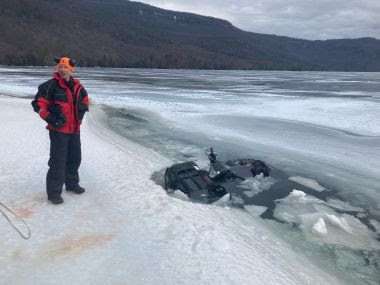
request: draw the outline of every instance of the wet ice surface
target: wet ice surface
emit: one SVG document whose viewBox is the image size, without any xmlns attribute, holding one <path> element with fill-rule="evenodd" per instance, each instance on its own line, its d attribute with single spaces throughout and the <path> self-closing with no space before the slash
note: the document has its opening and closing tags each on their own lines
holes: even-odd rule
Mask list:
<svg viewBox="0 0 380 285">
<path fill-rule="evenodd" d="M 268 201 L 274 201 L 272 217 L 279 222 L 266 221 L 272 230 L 293 245 L 295 251 L 306 252 L 324 269 L 332 268 L 351 277 L 354 283 L 375 284 L 380 279 L 378 238 L 380 213 L 380 112 L 380 73 L 270 72 L 161 71 L 157 70 L 83 69 L 79 74 L 95 102 L 106 105 L 104 109 L 108 115 L 108 124 L 117 132 L 137 142 L 153 149 L 175 161 L 196 160 L 202 166 L 206 166 L 204 148 L 213 145 L 223 160 L 244 157 L 261 158 L 283 174 L 277 182 L 253 179 L 246 182 L 247 188 L 241 197 L 235 197 L 235 203 L 248 204 L 245 210 L 255 218 L 266 212 Z M 33 94 L 32 87 L 48 77 L 50 70 L 41 68 L 37 73 L 28 69 L 0 69 L 0 92 L 21 96 Z M 328 190 L 338 191 L 338 197 L 318 199 L 318 194 Z M 284 197 L 276 197 L 267 191 L 267 185 L 274 185 Z M 220 201 L 221 205 L 228 207 L 228 201 Z M 178 194 L 180 199 L 187 199 Z"/>
</svg>

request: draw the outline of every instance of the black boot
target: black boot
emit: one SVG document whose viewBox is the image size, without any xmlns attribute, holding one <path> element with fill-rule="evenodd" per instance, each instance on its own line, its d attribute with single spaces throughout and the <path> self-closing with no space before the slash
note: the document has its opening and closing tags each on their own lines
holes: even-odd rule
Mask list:
<svg viewBox="0 0 380 285">
<path fill-rule="evenodd" d="M 66 191 L 75 193 L 76 194 L 81 194 L 85 192 L 85 189 L 82 187 L 78 185 L 77 185 L 74 187 L 66 188 Z"/>
<path fill-rule="evenodd" d="M 51 203 L 56 205 L 61 204 L 64 202 L 63 198 L 60 196 L 51 196 L 53 197 L 48 197 L 48 199 Z"/>
</svg>

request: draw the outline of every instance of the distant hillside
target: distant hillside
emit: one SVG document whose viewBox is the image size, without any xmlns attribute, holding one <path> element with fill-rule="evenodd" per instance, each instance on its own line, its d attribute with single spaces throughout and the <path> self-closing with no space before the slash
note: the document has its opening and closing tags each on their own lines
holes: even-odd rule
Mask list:
<svg viewBox="0 0 380 285">
<path fill-rule="evenodd" d="M 318 70 L 363 71 L 380 71 L 380 40 L 371 38 L 313 41 L 246 32 L 235 27 L 227 21 L 193 14 L 169 11 L 140 3 L 120 0 L 0 0 L 0 64 L 19 65 L 49 65 L 55 55 L 69 54 L 75 58 L 84 66 L 139 67 L 169 68 L 240 69 Z"/>
</svg>

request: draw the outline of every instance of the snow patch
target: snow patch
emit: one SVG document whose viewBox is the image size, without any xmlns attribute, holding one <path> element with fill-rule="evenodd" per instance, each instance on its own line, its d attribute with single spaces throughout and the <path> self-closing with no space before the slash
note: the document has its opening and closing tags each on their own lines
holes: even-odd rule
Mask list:
<svg viewBox="0 0 380 285">
<path fill-rule="evenodd" d="M 267 207 L 261 206 L 249 205 L 245 205 L 244 208 L 246 210 L 252 215 L 256 217 L 258 217 L 264 213 L 267 209 Z"/>
<path fill-rule="evenodd" d="M 353 234 L 353 231 L 347 221 L 344 216 L 340 217 L 335 216 L 337 215 L 326 214 L 326 217 L 331 224 L 332 225 L 336 227 L 341 229 L 350 234 Z"/>
<path fill-rule="evenodd" d="M 227 194 L 225 195 L 221 198 L 212 204 L 214 205 L 223 207 L 228 208 L 231 206 L 232 202 L 230 195 L 231 194 Z"/>
<path fill-rule="evenodd" d="M 190 201 L 189 197 L 186 194 L 179 190 L 176 190 L 174 191 L 170 193 L 169 192 L 169 196 L 180 200 L 186 201 Z"/>
<path fill-rule="evenodd" d="M 323 218 L 319 218 L 317 222 L 313 225 L 312 230 L 315 233 L 322 235 L 326 235 L 328 233 L 327 228 L 325 222 Z"/>
<path fill-rule="evenodd" d="M 302 200 L 302 199 L 304 200 L 306 196 L 306 195 L 307 194 L 302 191 L 294 189 L 289 195 L 288 198 L 291 199 L 298 200 Z"/>
</svg>

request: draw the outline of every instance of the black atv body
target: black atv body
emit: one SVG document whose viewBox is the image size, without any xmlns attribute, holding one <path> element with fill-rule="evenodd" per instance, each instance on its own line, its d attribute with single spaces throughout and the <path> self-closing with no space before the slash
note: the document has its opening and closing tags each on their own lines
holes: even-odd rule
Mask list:
<svg viewBox="0 0 380 285">
<path fill-rule="evenodd" d="M 211 203 L 219 199 L 228 193 L 230 194 L 237 190 L 241 182 L 250 177 L 254 177 L 260 174 L 266 176 L 270 176 L 270 168 L 262 161 L 251 159 L 244 159 L 232 160 L 222 163 L 214 159 L 210 159 L 210 170 L 208 171 L 199 168 L 197 164 L 193 161 L 176 164 L 166 169 L 164 179 L 164 184 L 165 188 L 168 192 L 172 191 L 179 190 L 186 194 L 189 198 L 193 200 L 207 203 Z"/>
</svg>

